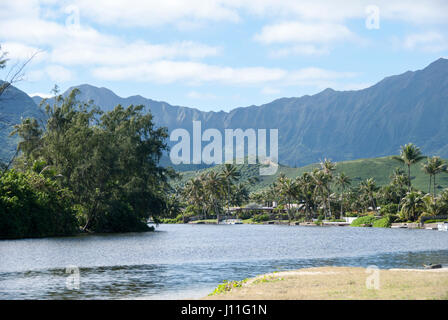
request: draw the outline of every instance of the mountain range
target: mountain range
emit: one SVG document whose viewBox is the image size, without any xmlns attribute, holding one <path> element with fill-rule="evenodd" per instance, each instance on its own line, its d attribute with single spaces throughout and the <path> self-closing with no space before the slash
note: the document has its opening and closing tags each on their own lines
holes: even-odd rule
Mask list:
<svg viewBox="0 0 448 320">
<path fill-rule="evenodd" d="M 147 106 L 153 115 L 157 126 L 165 126 L 171 131 L 177 128 L 184 128 L 191 132 L 193 120 L 201 120 L 203 129 L 215 128 L 223 132 L 225 128 L 279 129 L 279 163 L 291 166 L 304 166 L 326 158 L 338 161 L 378 157 L 397 154 L 401 145 L 412 142 L 419 146 L 425 154 L 448 157 L 448 60 L 440 58 L 422 70 L 406 72 L 402 74 L 388 77 L 368 88 L 355 91 L 338 91 L 327 89 L 315 95 L 308 95 L 297 98 L 282 98 L 263 105 L 237 108 L 229 112 L 204 112 L 194 108 L 171 105 L 165 102 L 151 100 L 138 95 L 125 98 L 120 97 L 107 88 L 100 88 L 85 84 L 76 86 L 80 91 L 79 100 L 93 100 L 96 105 L 107 111 L 119 104 L 124 106 L 141 104 Z M 10 123 L 15 123 L 22 117 L 39 113 L 38 105 L 42 97 L 30 97 L 16 88 L 11 87 L 0 99 L 0 119 L 7 117 Z M 7 145 L 4 129 L 0 138 L 0 144 L 4 149 L 3 154 L 11 152 L 11 142 Z M 65 95 L 74 88 L 66 90 Z"/>
</svg>

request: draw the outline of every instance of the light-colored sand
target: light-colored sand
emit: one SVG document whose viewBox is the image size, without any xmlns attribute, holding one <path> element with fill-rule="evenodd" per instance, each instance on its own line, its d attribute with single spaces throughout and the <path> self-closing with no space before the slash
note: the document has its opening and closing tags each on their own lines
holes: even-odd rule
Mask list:
<svg viewBox="0 0 448 320">
<path fill-rule="evenodd" d="M 327 299 L 394 299 L 448 299 L 448 268 L 426 270 L 422 269 L 394 269 L 386 270 L 345 267 L 320 267 L 281 272 L 264 275 L 249 279 L 240 287 L 234 288 L 227 292 L 212 296 L 208 296 L 203 299 L 216 299 L 223 300 L 232 299 L 241 300 L 250 299 L 261 300 L 272 299 L 276 300 Z"/>
</svg>

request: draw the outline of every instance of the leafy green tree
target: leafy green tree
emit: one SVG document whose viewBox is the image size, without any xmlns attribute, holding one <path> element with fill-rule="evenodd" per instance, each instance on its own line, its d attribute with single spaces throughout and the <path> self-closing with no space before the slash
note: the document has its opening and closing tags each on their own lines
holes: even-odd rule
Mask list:
<svg viewBox="0 0 448 320">
<path fill-rule="evenodd" d="M 15 130 L 23 140 L 19 146 L 23 163 L 31 167 L 34 159 L 41 159 L 60 176 L 58 182 L 73 193 L 73 203 L 81 206 L 78 216 L 83 230 L 102 232 L 148 231 L 146 222 L 149 217 L 157 218 L 165 208 L 166 193 L 170 188 L 166 179 L 172 174 L 169 170 L 159 167 L 158 163 L 163 151 L 167 148 L 165 142 L 168 133 L 165 128 L 154 128 L 152 116 L 149 112 L 145 112 L 143 106 L 131 106 L 124 108 L 119 105 L 112 111 L 104 113 L 90 103 L 82 103 L 77 101 L 76 97 L 79 91 L 75 89 L 67 97 L 57 96 L 54 105 L 45 105 L 47 120 L 44 130 L 40 131 L 35 122 L 26 119 Z"/>
</svg>

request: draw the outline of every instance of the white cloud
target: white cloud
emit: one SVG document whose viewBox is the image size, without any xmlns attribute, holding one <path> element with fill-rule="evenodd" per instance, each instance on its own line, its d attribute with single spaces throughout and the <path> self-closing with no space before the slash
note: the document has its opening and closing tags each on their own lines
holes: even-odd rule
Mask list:
<svg viewBox="0 0 448 320">
<path fill-rule="evenodd" d="M 191 41 L 184 41 L 158 44 L 154 44 L 139 40 L 129 41 L 119 37 L 101 33 L 86 24 L 75 28 L 42 19 L 38 17 L 30 17 L 29 20 L 14 16 L 0 21 L 0 38 L 5 49 L 10 52 L 10 58 L 25 59 L 29 54 L 43 49 L 46 54 L 41 54 L 35 59 L 46 63 L 68 67 L 73 66 L 103 66 L 112 65 L 116 66 L 125 65 L 137 65 L 156 60 L 182 58 L 194 60 L 219 55 L 221 48 Z M 38 77 L 37 71 L 32 78 Z"/>
<path fill-rule="evenodd" d="M 237 22 L 241 18 L 235 9 L 228 6 L 222 1 L 186 0 L 149 0 L 145 1 L 137 0 L 99 0 L 95 1 L 87 0 L 76 0 L 72 3 L 80 8 L 81 16 L 85 16 L 100 23 L 111 24 L 117 24 L 129 26 L 151 26 L 169 23 L 180 23 L 184 21 L 204 20 L 215 21 L 230 21 Z"/>
<path fill-rule="evenodd" d="M 249 68 L 232 68 L 193 62 L 169 61 L 160 61 L 137 66 L 121 67 L 101 67 L 93 69 L 93 75 L 98 78 L 118 81 L 129 80 L 143 81 L 168 84 L 180 81 L 193 85 L 208 83 L 214 83 L 234 85 L 256 85 L 274 83 L 278 86 L 293 85 L 301 85 L 318 86 L 331 80 L 351 78 L 357 75 L 355 73 L 345 72 L 339 72 L 317 68 L 306 68 L 292 71 L 276 68 L 253 67 Z"/>
<path fill-rule="evenodd" d="M 61 83 L 66 82 L 72 80 L 74 76 L 73 72 L 68 69 L 58 65 L 49 65 L 41 69 L 37 69 L 31 70 L 26 73 L 26 80 L 34 82 L 44 80 L 42 79 L 49 78 L 52 82 Z"/>
<path fill-rule="evenodd" d="M 382 19 L 397 20 L 418 24 L 448 23 L 447 15 L 448 9 L 448 3 L 444 0 L 428 0 L 419 2 L 414 0 L 377 0 L 373 1 L 369 0 L 261 0 L 254 1 L 250 0 L 166 0 L 162 1 L 154 0 L 141 1 L 137 0 L 100 0 L 96 1 L 86 0 L 76 0 L 69 2 L 79 8 L 81 16 L 97 22 L 112 25 L 118 24 L 129 26 L 151 26 L 164 24 L 195 23 L 199 21 L 222 21 L 239 22 L 246 13 L 266 18 L 277 17 L 307 20 L 317 20 L 331 22 L 342 22 L 348 19 L 358 18 L 362 19 L 366 17 L 365 8 L 369 5 L 379 6 Z"/>
<path fill-rule="evenodd" d="M 325 55 L 330 53 L 329 47 L 325 45 L 319 46 L 311 44 L 302 44 L 300 45 L 295 45 L 290 47 L 272 50 L 270 51 L 269 56 L 275 58 L 281 58 L 292 55 L 312 55 L 316 56 Z"/>
<path fill-rule="evenodd" d="M 281 43 L 329 43 L 331 42 L 349 40 L 355 38 L 355 35 L 346 27 L 340 24 L 318 23 L 305 23 L 292 21 L 290 22 L 284 22 L 263 27 L 262 31 L 254 37 L 255 40 L 264 44 Z"/>
<path fill-rule="evenodd" d="M 175 61 L 164 60 L 151 63 L 121 67 L 102 67 L 93 69 L 93 74 L 99 78 L 113 80 L 128 80 L 133 79 L 139 81 L 147 81 L 159 83 L 171 83 L 179 81 L 184 81 L 190 84 L 198 84 L 208 82 L 214 82 L 230 84 L 253 84 L 279 80 L 284 77 L 286 72 L 281 69 L 257 67 L 245 68 L 239 68 L 223 67 L 196 62 L 186 61 Z"/>
<path fill-rule="evenodd" d="M 2 51 L 7 52 L 8 59 L 15 60 L 26 60 L 32 57 L 36 53 L 40 53 L 35 56 L 33 63 L 34 62 L 42 61 L 46 55 L 46 53 L 41 51 L 38 47 L 30 46 L 21 43 L 15 42 L 5 42 L 1 43 Z"/>
<path fill-rule="evenodd" d="M 50 78 L 52 80 L 56 82 L 65 82 L 71 80 L 73 77 L 73 73 L 69 70 L 61 66 L 57 65 L 50 65 L 45 68 L 45 72 Z"/>
<path fill-rule="evenodd" d="M 432 52 L 434 53 L 443 51 L 448 50 L 448 40 L 443 34 L 436 32 L 432 31 L 428 31 L 428 32 L 412 34 L 406 36 L 403 42 L 404 48 L 411 50 L 418 50 L 428 52 Z"/>
<path fill-rule="evenodd" d="M 38 96 L 42 98 L 46 98 L 46 99 L 50 98 L 54 96 L 54 94 L 47 93 L 36 92 L 32 93 L 31 93 L 27 95 L 31 97 Z"/>
<path fill-rule="evenodd" d="M 192 59 L 198 59 L 219 54 L 219 48 L 213 47 L 198 43 L 188 41 L 166 44 L 151 44 L 141 41 L 130 43 L 126 43 L 117 39 L 116 41 L 101 43 L 92 43 L 73 42 L 61 47 L 54 48 L 51 55 L 52 61 L 68 65 L 96 65 L 100 64 L 105 65 L 120 65 L 137 64 L 162 59 L 169 59 L 181 57 Z"/>
</svg>

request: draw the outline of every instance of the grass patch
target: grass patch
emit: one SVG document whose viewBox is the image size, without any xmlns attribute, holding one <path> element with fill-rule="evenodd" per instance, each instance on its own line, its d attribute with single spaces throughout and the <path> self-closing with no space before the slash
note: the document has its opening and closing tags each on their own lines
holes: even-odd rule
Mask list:
<svg viewBox="0 0 448 320">
<path fill-rule="evenodd" d="M 215 288 L 213 292 L 208 295 L 210 296 L 218 295 L 220 294 L 231 291 L 232 289 L 242 287 L 245 282 L 247 282 L 248 279 L 243 279 L 245 280 L 237 281 L 232 281 L 224 280 L 222 284 L 220 284 Z"/>
</svg>

